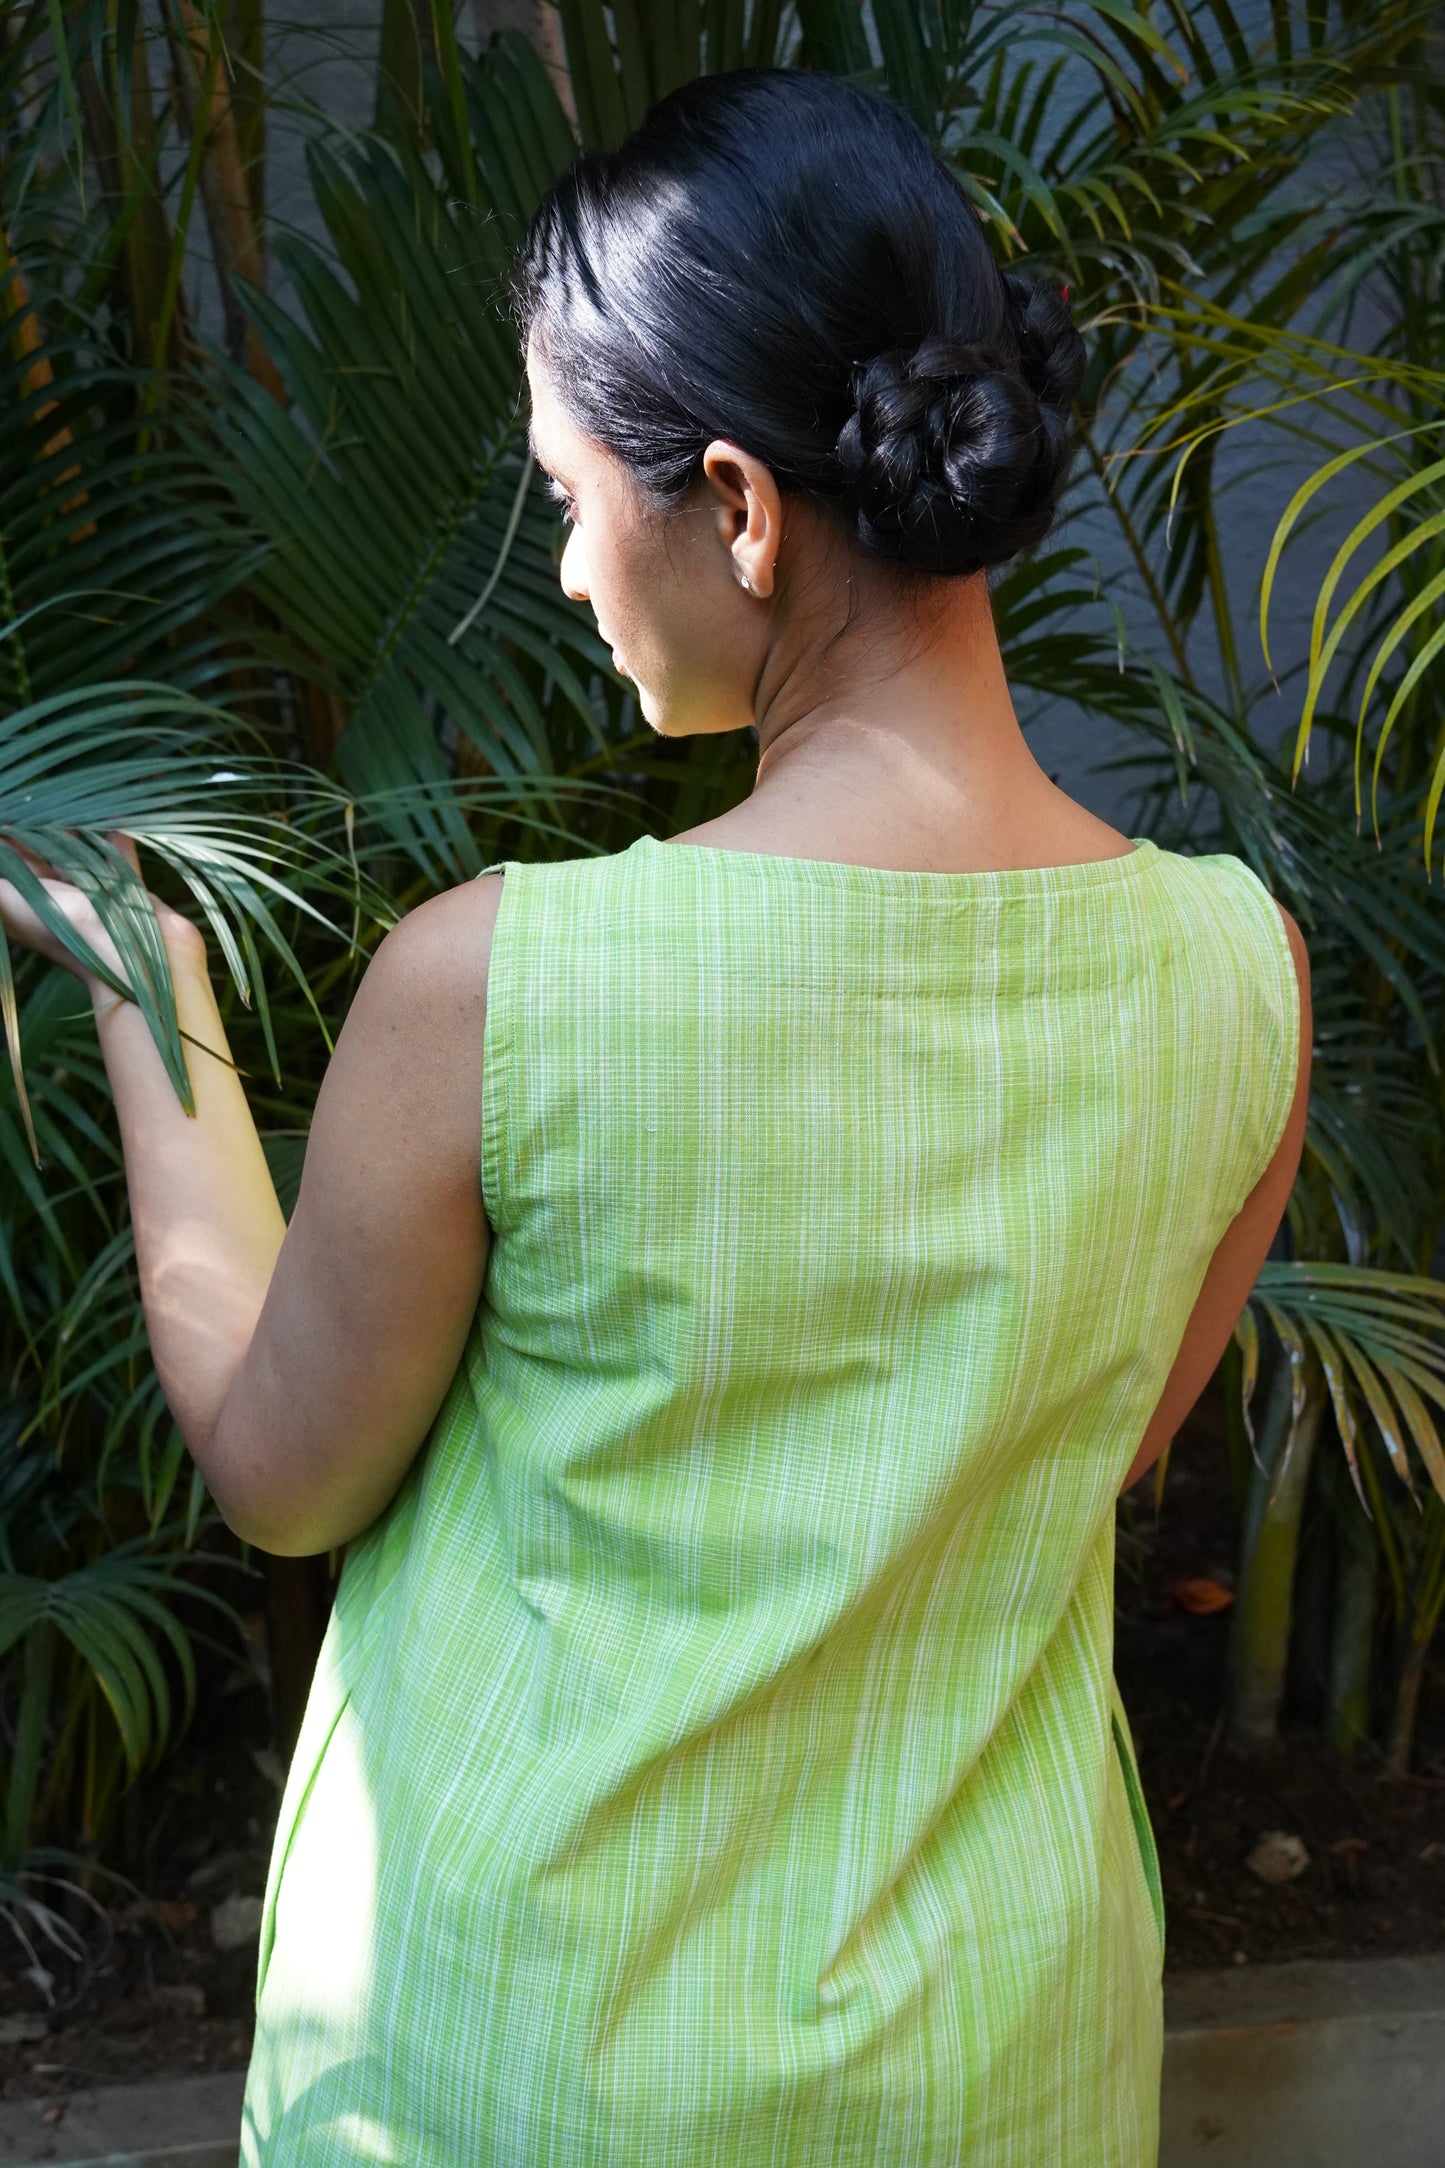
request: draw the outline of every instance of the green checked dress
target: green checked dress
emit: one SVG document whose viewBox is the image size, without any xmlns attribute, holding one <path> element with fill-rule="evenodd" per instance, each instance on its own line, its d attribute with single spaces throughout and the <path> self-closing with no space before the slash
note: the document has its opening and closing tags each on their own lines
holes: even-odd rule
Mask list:
<svg viewBox="0 0 1445 2168">
<path fill-rule="evenodd" d="M 264 1918 L 242 2159 L 261 2168 L 1146 2168 L 1156 2157 L 1162 1919 L 1156 1864 L 1110 1660 L 1114 1498 L 1170 1368 L 1212 1251 L 1276 1149 L 1295 1087 L 1299 996 L 1279 914 L 1242 863 L 1138 847 L 1108 863 L 973 875 L 885 870 L 644 839 L 615 856 L 506 867 L 489 975 L 479 1165 L 494 1244 L 473 1335 L 431 1439 L 393 1505 L 350 1553 L 282 1809 Z"/>
</svg>

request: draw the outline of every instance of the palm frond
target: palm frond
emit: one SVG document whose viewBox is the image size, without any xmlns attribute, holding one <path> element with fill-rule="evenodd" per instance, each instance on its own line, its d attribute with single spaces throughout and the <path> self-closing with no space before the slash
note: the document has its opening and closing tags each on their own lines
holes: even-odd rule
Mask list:
<svg viewBox="0 0 1445 2168">
<path fill-rule="evenodd" d="M 1256 1343 L 1258 1317 L 1267 1317 L 1284 1346 L 1310 1350 L 1319 1361 L 1326 1378 L 1343 1446 L 1361 1503 L 1367 1506 L 1359 1470 L 1358 1439 L 1361 1420 L 1371 1422 L 1402 1485 L 1412 1489 L 1412 1454 L 1439 1495 L 1445 1499 L 1445 1455 L 1432 1407 L 1445 1409 L 1445 1284 L 1434 1278 L 1396 1274 L 1370 1268 L 1319 1263 L 1270 1261 L 1263 1266 L 1249 1300 L 1250 1324 L 1238 1335 L 1244 1348 Z"/>
<path fill-rule="evenodd" d="M 516 339 L 504 306 L 508 258 L 503 236 L 529 208 L 518 189 L 546 184 L 546 171 L 504 169 L 495 153 L 480 173 L 502 196 L 465 205 L 407 143 L 372 139 L 339 152 L 313 148 L 312 177 L 331 252 L 293 238 L 279 249 L 297 298 L 293 314 L 256 295 L 251 303 L 292 396 L 284 409 L 234 371 L 213 421 L 220 435 L 215 478 L 260 551 L 250 584 L 283 636 L 272 651 L 340 696 L 350 716 L 339 754 L 342 771 L 359 792 L 442 781 L 451 770 L 438 741 L 448 727 L 462 734 L 493 773 L 538 777 L 555 773 L 553 699 L 568 708 L 590 744 L 602 745 L 587 682 L 600 673 L 620 685 L 589 617 L 560 594 L 555 575 L 555 510 L 530 480 Z M 571 139 L 541 61 L 518 39 L 476 63 L 461 61 L 466 89 L 484 113 L 521 79 L 534 106 L 552 108 L 549 141 L 560 158 Z M 437 813 L 459 848 L 461 827 Z"/>
<path fill-rule="evenodd" d="M 1293 760 L 1296 778 L 1304 765 L 1328 677 L 1349 635 L 1372 650 L 1354 724 L 1354 811 L 1361 819 L 1367 718 L 1387 667 L 1403 649 L 1406 659 L 1376 732 L 1370 787 L 1372 822 L 1378 832 L 1380 783 L 1391 735 L 1407 702 L 1418 696 L 1445 649 L 1445 461 L 1440 454 L 1440 411 L 1445 402 L 1445 371 L 1383 355 L 1354 353 L 1320 337 L 1250 319 L 1195 296 L 1154 305 L 1150 313 L 1168 327 L 1171 344 L 1196 354 L 1201 372 L 1138 431 L 1134 453 L 1150 445 L 1172 457 L 1170 504 L 1174 505 L 1191 456 L 1232 429 L 1263 425 L 1304 437 L 1309 414 L 1328 409 L 1333 431 L 1352 438 L 1342 448 L 1324 443 L 1311 473 L 1292 491 L 1276 523 L 1261 582 L 1258 635 L 1269 665 L 1269 613 L 1284 552 L 1309 508 L 1337 483 L 1359 471 L 1378 477 L 1373 499 L 1334 551 L 1320 582 L 1313 614 Z M 1424 857 L 1429 866 L 1445 776 L 1444 747 L 1433 758 L 1420 817 Z M 1349 567 L 1366 546 L 1383 538 L 1386 544 L 1335 604 Z M 1397 598 L 1382 618 L 1370 611 Z"/>
<path fill-rule="evenodd" d="M 0 1571 L 0 1658 L 38 1629 L 48 1627 L 76 1653 L 94 1678 L 116 1722 L 130 1771 L 133 1776 L 163 1748 L 178 1718 L 160 1649 L 168 1651 L 179 1669 L 183 1690 L 181 1720 L 188 1720 L 194 1705 L 195 1667 L 190 1640 L 171 1607 L 181 1593 L 231 1619 L 235 1613 L 212 1590 L 177 1580 L 177 1559 L 157 1556 L 151 1538 L 121 1545 L 73 1570 L 50 1577 Z"/>
<path fill-rule="evenodd" d="M 283 817 L 286 808 L 275 770 L 233 750 L 246 733 L 237 720 L 184 692 L 146 681 L 121 682 L 60 693 L 13 711 L 0 724 L 0 870 L 82 968 L 121 994 L 129 990 L 144 1015 L 184 1105 L 192 1105 L 168 960 L 150 897 L 111 837 L 124 832 L 180 877 L 208 918 L 244 1000 L 265 1012 L 265 986 L 247 964 L 244 942 L 253 926 L 300 986 L 306 979 L 275 912 L 283 904 L 324 926 L 326 919 L 297 884 L 305 869 L 305 842 Z M 129 988 L 66 919 L 34 870 L 31 858 L 42 858 L 89 897 L 118 954 Z M 12 1061 L 24 1105 L 18 1015 L 5 1018 Z"/>
</svg>

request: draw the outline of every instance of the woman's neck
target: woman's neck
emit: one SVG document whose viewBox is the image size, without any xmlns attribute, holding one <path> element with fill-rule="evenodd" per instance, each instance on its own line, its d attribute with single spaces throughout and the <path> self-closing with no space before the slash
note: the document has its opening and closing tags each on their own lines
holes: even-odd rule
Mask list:
<svg viewBox="0 0 1445 2168">
<path fill-rule="evenodd" d="M 929 614 L 868 611 L 868 620 L 890 630 L 867 641 L 861 619 L 825 646 L 807 626 L 782 627 L 758 686 L 759 762 L 751 798 L 706 829 L 714 840 L 790 854 L 958 871 L 1114 856 L 1128 840 L 1059 791 L 1032 757 L 1016 717 L 1003 668 L 985 583 L 981 578 L 953 587 Z"/>
</svg>

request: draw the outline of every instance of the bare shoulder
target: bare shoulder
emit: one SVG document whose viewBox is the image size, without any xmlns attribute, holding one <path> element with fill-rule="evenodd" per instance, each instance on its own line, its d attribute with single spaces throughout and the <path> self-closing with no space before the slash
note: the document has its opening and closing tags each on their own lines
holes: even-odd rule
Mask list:
<svg viewBox="0 0 1445 2168">
<path fill-rule="evenodd" d="M 462 952 L 475 956 L 479 946 L 488 952 L 505 882 L 502 874 L 490 874 L 439 893 L 408 912 L 386 936 L 377 954 L 387 951 L 410 967 L 443 969 Z"/>
<path fill-rule="evenodd" d="M 503 887 L 502 875 L 489 875 L 434 896 L 404 916 L 381 941 L 362 984 L 372 997 L 409 1008 L 418 1004 L 453 1003 L 465 1006 L 484 1001 L 493 935 Z"/>
<path fill-rule="evenodd" d="M 494 874 L 433 897 L 408 914 L 383 938 L 355 993 L 331 1067 L 342 1075 L 381 1063 L 389 1075 L 438 1098 L 454 1096 L 470 1123 L 480 1074 L 492 940 L 504 878 Z"/>
</svg>

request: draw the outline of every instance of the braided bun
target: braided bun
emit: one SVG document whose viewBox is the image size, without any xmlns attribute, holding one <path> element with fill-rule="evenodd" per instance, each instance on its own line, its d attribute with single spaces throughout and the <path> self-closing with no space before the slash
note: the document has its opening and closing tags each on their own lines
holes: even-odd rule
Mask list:
<svg viewBox="0 0 1445 2168">
<path fill-rule="evenodd" d="M 1064 292 L 1039 277 L 1008 266 L 999 268 L 1009 320 L 1019 354 L 1019 369 L 1046 411 L 1068 418 L 1078 395 L 1086 369 L 1087 353 Z"/>
<path fill-rule="evenodd" d="M 1072 462 L 1070 411 L 1084 373 L 1085 351 L 1063 295 L 1033 279 L 1005 269 L 1002 277 L 1015 354 L 933 334 L 910 348 L 893 347 L 854 368 L 854 407 L 838 437 L 836 457 L 862 546 L 873 554 L 930 573 L 961 576 L 1001 564 L 1044 539 Z"/>
</svg>

